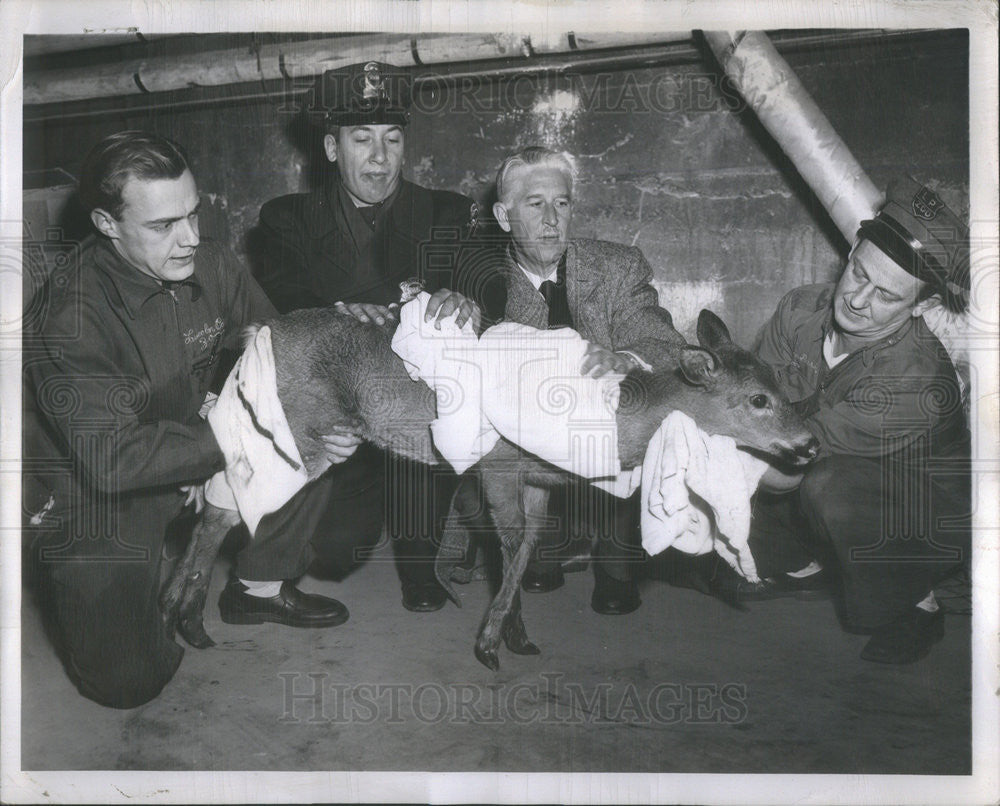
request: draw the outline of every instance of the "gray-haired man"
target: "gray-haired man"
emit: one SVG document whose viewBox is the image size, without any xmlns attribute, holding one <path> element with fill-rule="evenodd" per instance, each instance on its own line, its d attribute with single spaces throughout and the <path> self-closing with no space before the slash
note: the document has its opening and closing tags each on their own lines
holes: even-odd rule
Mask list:
<svg viewBox="0 0 1000 806">
<path fill-rule="evenodd" d="M 509 320 L 540 328 L 572 327 L 591 343 L 580 372 L 597 377 L 610 372 L 626 372 L 635 366 L 658 367 L 674 365 L 684 338 L 674 329 L 669 312 L 659 306 L 650 266 L 638 248 L 601 240 L 570 238 L 575 170 L 570 156 L 544 147 L 527 147 L 505 159 L 497 173 L 497 201 L 492 211 L 505 234 L 489 260 L 478 259 L 463 268 L 461 287 L 480 304 L 487 321 Z M 557 511 L 563 532 L 551 535 L 526 573 L 523 585 L 527 592 L 545 592 L 563 585 L 561 565 L 551 549 L 578 528 L 593 529 L 597 523 L 596 513 L 612 513 L 610 532 L 598 534 L 598 559 L 592 607 L 602 614 L 624 614 L 641 605 L 632 573 L 634 563 L 644 556 L 637 547 L 638 517 L 637 498 L 622 501 L 589 487 L 581 507 L 569 512 L 565 504 Z"/>
</svg>

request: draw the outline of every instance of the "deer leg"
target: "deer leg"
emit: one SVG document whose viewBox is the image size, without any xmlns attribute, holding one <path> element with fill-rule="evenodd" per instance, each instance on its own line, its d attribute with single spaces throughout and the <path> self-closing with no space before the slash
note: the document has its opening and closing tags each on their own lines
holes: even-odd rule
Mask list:
<svg viewBox="0 0 1000 806">
<path fill-rule="evenodd" d="M 502 636 L 505 644 L 512 653 L 523 655 L 535 655 L 540 654 L 540 649 L 528 639 L 521 613 L 520 590 L 518 589 L 515 594 L 510 612 L 506 618 L 502 629 Z"/>
<path fill-rule="evenodd" d="M 202 620 L 204 605 L 211 577 L 212 567 L 225 537 L 231 528 L 241 522 L 238 512 L 207 504 L 195 527 L 188 547 L 161 593 L 159 604 L 168 631 L 172 632 L 175 626 L 187 643 L 196 648 L 205 648 L 215 645 L 204 629 Z"/>
<path fill-rule="evenodd" d="M 520 584 L 539 536 L 539 519 L 544 516 L 548 498 L 548 490 L 523 483 L 518 497 L 518 484 L 512 484 L 499 486 L 486 483 L 487 493 L 501 542 L 504 564 L 502 584 L 488 610 L 476 642 L 475 655 L 480 662 L 495 671 L 499 669 L 497 651 L 501 638 L 517 654 L 537 654 L 539 650 L 528 640 L 520 614 L 518 593 Z"/>
</svg>

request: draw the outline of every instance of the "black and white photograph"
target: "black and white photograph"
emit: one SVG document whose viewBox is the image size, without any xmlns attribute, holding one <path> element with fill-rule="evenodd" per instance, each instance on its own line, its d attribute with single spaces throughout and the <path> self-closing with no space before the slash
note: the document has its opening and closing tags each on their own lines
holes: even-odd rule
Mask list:
<svg viewBox="0 0 1000 806">
<path fill-rule="evenodd" d="M 1000 800 L 1000 542 L 998 4 L 976 0 L 759 3 L 364 0 L 356 3 L 14 1 L 0 4 L 0 286 L 2 290 L 2 792 L 3 803 L 208 802 L 989 804 Z"/>
</svg>

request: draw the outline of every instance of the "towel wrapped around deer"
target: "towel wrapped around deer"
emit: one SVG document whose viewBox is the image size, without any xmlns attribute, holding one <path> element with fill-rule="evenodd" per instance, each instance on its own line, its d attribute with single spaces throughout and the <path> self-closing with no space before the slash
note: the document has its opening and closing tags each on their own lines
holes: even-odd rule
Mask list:
<svg viewBox="0 0 1000 806">
<path fill-rule="evenodd" d="M 545 515 L 549 490 L 575 473 L 624 498 L 642 484 L 642 541 L 650 555 L 672 546 L 697 555 L 714 549 L 741 574 L 756 581 L 756 570 L 746 544 L 750 517 L 749 500 L 770 460 L 787 466 L 805 464 L 816 456 L 817 443 L 788 403 L 780 397 L 769 369 L 732 342 L 726 326 L 710 311 L 702 311 L 698 321 L 699 345 L 682 348 L 677 369 L 589 378 L 578 371 L 587 344 L 571 329 L 542 331 L 508 322 L 492 327 L 478 339 L 467 322 L 463 331 L 447 320 L 438 329 L 422 320 L 429 295 L 421 294 L 401 307 L 400 321 L 378 326 L 329 309 L 298 310 L 265 323 L 251 333 L 247 347 L 208 418 L 228 464 L 207 486 L 205 509 L 186 552 L 160 595 L 164 619 L 195 647 L 212 646 L 201 619 L 212 566 L 226 532 L 243 519 L 252 533 L 263 515 L 276 509 L 330 466 L 319 435 L 341 428 L 352 429 L 382 449 L 429 464 L 447 461 L 458 473 L 478 463 L 490 515 L 499 536 L 504 567 L 502 582 L 485 615 L 474 649 L 478 660 L 496 670 L 500 640 L 516 654 L 538 654 L 538 648 L 528 640 L 520 612 L 519 586 Z M 441 582 L 457 602 L 447 578 L 456 547 L 443 546 L 436 565 Z"/>
</svg>

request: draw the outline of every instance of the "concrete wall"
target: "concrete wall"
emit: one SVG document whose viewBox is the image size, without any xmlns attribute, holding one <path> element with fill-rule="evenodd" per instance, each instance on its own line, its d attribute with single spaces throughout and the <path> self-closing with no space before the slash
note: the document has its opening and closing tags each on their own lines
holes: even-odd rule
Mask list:
<svg viewBox="0 0 1000 806">
<path fill-rule="evenodd" d="M 661 300 L 688 336 L 699 307 L 710 306 L 726 320 L 739 341 L 750 342 L 783 292 L 799 284 L 834 279 L 847 248 L 813 197 L 750 114 L 734 110 L 732 90 L 721 92 L 715 66 L 707 63 L 540 79 L 529 78 L 421 93 L 407 135 L 407 175 L 422 185 L 452 189 L 488 202 L 496 165 L 515 147 L 538 142 L 564 148 L 578 156 L 580 169 L 574 232 L 640 246 L 653 266 Z M 930 184 L 964 214 L 968 195 L 968 65 L 964 33 L 943 32 L 900 45 L 857 45 L 784 54 L 811 94 L 877 185 L 906 172 Z M 307 189 L 317 163 L 285 102 L 278 99 L 27 125 L 25 140 L 25 168 L 60 167 L 75 175 L 87 146 L 121 127 L 149 128 L 180 141 L 189 150 L 206 204 L 203 228 L 243 251 L 261 203 L 277 195 Z"/>
</svg>

